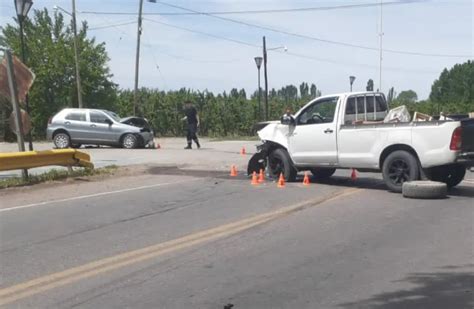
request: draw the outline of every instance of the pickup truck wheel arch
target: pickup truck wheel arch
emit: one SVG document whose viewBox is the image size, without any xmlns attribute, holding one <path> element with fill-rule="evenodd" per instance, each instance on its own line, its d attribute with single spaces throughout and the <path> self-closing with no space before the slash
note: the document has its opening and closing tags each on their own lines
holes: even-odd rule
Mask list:
<svg viewBox="0 0 474 309">
<path fill-rule="evenodd" d="M 402 186 L 404 182 L 418 180 L 420 176 L 420 169 L 418 159 L 411 153 L 407 151 L 403 150 L 396 150 L 388 155 L 384 161 L 382 169 L 383 178 L 387 186 L 391 191 L 400 193 L 402 190 Z"/>
<path fill-rule="evenodd" d="M 419 163 L 419 158 L 416 152 L 412 147 L 405 144 L 395 144 L 389 146 L 383 150 L 380 156 L 379 163 L 380 168 L 382 169 L 385 160 L 389 155 L 395 151 L 402 150 L 410 153 L 414 156 L 415 156 Z"/>
</svg>

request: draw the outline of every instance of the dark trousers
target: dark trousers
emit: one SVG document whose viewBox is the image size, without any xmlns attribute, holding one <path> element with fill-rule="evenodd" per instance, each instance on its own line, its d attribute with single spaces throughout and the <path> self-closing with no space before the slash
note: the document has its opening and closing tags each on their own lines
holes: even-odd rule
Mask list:
<svg viewBox="0 0 474 309">
<path fill-rule="evenodd" d="M 187 139 L 188 145 L 191 145 L 192 141 L 194 140 L 197 145 L 199 145 L 199 143 L 197 135 L 196 136 L 197 130 L 197 123 L 191 123 L 187 125 Z"/>
</svg>

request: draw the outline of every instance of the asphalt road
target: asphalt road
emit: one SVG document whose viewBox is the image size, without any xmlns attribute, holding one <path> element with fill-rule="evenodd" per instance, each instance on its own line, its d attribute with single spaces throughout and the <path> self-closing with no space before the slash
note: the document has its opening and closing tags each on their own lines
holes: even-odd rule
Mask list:
<svg viewBox="0 0 474 309">
<path fill-rule="evenodd" d="M 1 267 L 0 306 L 7 308 L 362 308 L 472 308 L 474 304 L 473 292 L 474 274 L 473 206 L 474 184 L 472 180 L 465 181 L 444 200 L 412 200 L 386 191 L 378 177 L 362 175 L 353 182 L 344 171 L 325 183 L 313 183 L 308 188 L 294 182 L 281 189 L 271 182 L 255 187 L 243 175 L 232 179 L 225 173 L 210 171 L 183 171 L 173 168 L 150 167 L 148 171 L 139 175 L 94 182 L 78 181 L 67 184 L 55 184 L 0 192 L 0 263 Z"/>
</svg>

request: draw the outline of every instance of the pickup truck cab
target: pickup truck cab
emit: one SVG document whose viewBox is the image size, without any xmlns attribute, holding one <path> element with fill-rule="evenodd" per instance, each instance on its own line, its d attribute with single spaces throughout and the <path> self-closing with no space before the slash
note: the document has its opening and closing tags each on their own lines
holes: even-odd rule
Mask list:
<svg viewBox="0 0 474 309">
<path fill-rule="evenodd" d="M 293 181 L 298 171 L 309 170 L 319 179 L 329 177 L 339 168 L 352 168 L 362 171 L 381 171 L 385 182 L 391 191 L 401 192 L 403 182 L 425 178 L 445 182 L 450 187 L 459 184 L 464 177 L 467 167 L 474 165 L 474 119 L 453 121 L 384 122 L 389 111 L 384 94 L 377 92 L 361 92 L 330 95 L 314 99 L 303 107 L 294 115 L 285 114 L 280 121 L 269 122 L 258 133 L 263 144 L 257 146 L 257 153 L 249 160 L 248 173 L 267 168 L 270 175 L 276 177 L 282 172 L 287 181 Z"/>
</svg>

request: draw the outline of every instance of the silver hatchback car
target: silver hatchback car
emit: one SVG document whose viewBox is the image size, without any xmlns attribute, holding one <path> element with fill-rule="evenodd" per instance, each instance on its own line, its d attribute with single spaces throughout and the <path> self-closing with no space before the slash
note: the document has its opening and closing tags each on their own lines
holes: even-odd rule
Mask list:
<svg viewBox="0 0 474 309">
<path fill-rule="evenodd" d="M 47 138 L 52 141 L 57 148 L 65 148 L 72 147 L 77 148 L 85 144 L 116 146 L 121 146 L 125 148 L 149 147 L 154 148 L 154 133 L 146 119 L 138 117 L 129 117 L 121 119 L 118 115 L 110 111 L 94 109 L 88 109 L 68 108 L 62 110 L 49 120 L 47 131 Z"/>
</svg>

